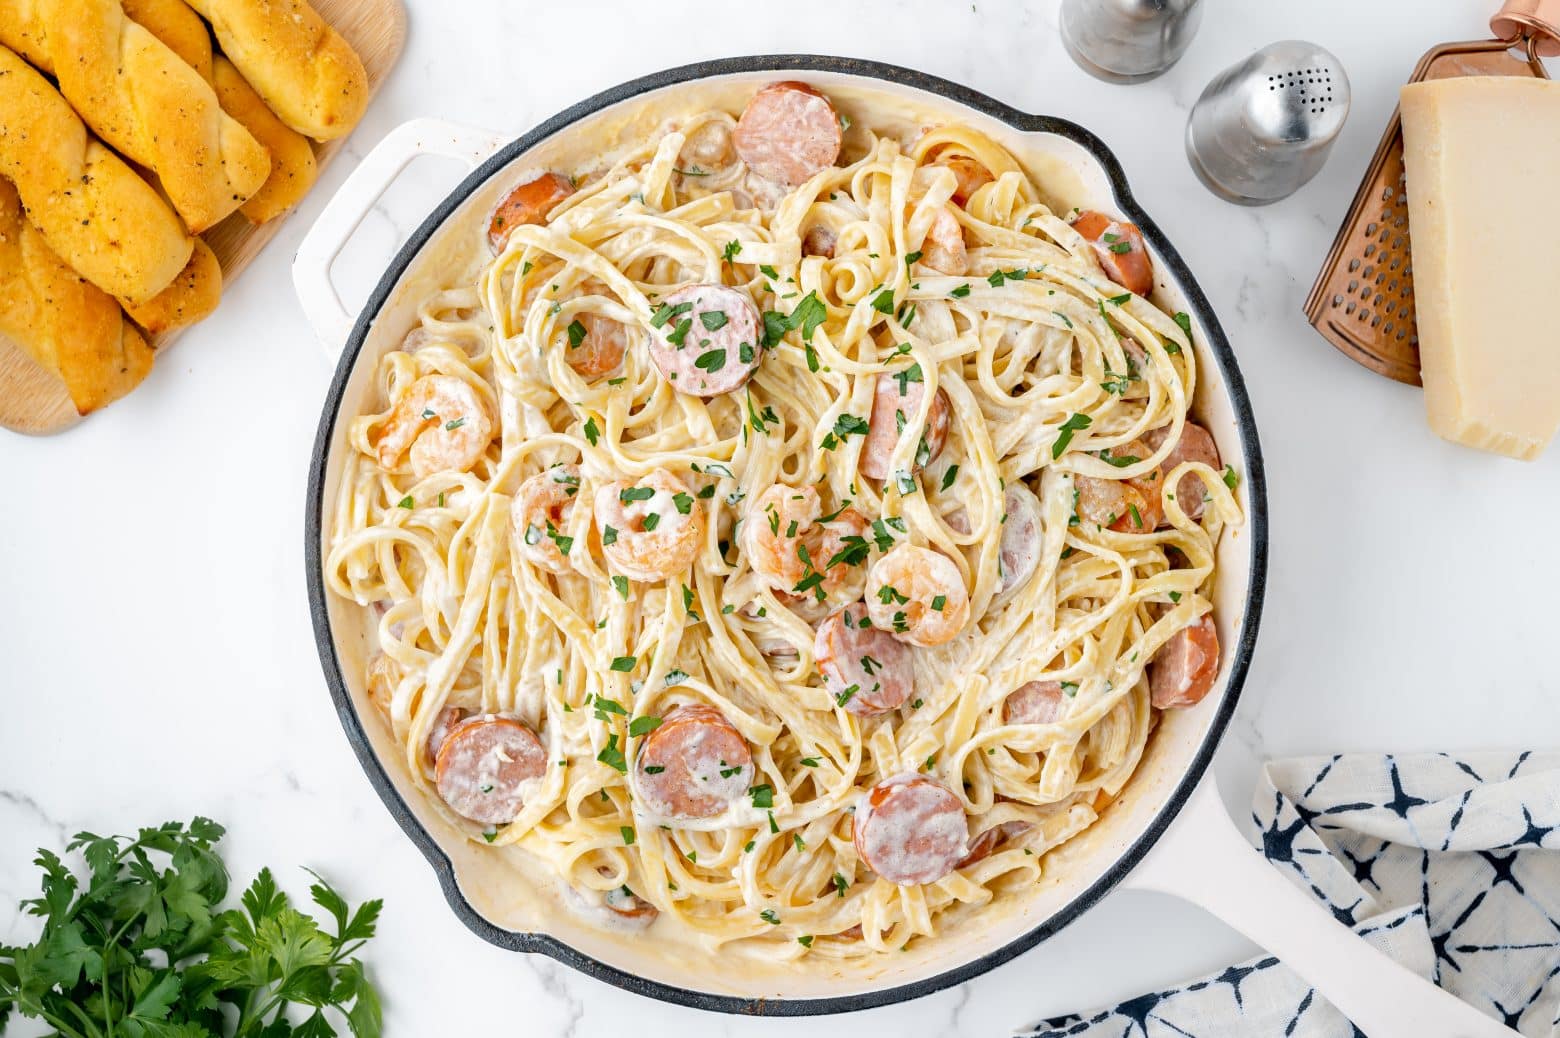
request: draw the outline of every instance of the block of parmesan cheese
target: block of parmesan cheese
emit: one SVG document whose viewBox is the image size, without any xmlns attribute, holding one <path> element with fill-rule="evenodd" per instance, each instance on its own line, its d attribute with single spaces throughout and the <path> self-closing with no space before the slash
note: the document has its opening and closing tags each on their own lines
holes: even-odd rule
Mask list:
<svg viewBox="0 0 1560 1038">
<path fill-rule="evenodd" d="M 1520 459 L 1536 459 L 1560 424 L 1560 279 L 1560 82 L 1527 78 L 1469 77 L 1410 84 L 1402 89 L 1401 102 L 1418 335 L 1429 422 L 1434 431 L 1449 440 Z"/>
</svg>

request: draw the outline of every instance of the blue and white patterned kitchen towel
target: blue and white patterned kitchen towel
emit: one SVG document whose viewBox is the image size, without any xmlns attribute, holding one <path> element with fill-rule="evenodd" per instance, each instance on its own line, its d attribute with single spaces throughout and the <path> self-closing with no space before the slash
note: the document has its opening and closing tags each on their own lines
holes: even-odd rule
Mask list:
<svg viewBox="0 0 1560 1038">
<path fill-rule="evenodd" d="M 1342 756 L 1289 759 L 1268 764 L 1254 800 L 1251 834 L 1270 861 L 1394 958 L 1531 1038 L 1560 1038 L 1560 751 L 1549 752 Z M 1269 955 L 1168 990 L 1151 992 L 1098 1012 L 1052 1019 L 1025 1033 L 1036 1038 L 1278 1038 L 1356 1038 L 1362 1033 L 1297 976 Z"/>
</svg>

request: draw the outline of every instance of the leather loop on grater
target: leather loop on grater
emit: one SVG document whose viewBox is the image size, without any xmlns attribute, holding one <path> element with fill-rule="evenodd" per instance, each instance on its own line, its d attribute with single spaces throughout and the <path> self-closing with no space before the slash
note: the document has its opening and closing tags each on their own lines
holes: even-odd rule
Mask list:
<svg viewBox="0 0 1560 1038">
<path fill-rule="evenodd" d="M 1311 324 L 1342 353 L 1371 370 L 1408 385 L 1422 384 L 1415 316 L 1408 214 L 1400 117 L 1396 109 L 1304 307 Z M 1416 66 L 1408 82 L 1468 76 L 1524 76 L 1548 78 L 1538 55 L 1560 54 L 1560 0 L 1510 0 L 1491 21 L 1492 30 L 1506 38 L 1441 44 L 1427 52 Z"/>
</svg>

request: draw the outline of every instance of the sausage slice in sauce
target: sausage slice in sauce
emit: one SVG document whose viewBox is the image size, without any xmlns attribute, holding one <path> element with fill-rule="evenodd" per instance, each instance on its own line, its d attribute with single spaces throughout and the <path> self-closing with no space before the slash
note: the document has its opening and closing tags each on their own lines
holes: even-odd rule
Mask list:
<svg viewBox="0 0 1560 1038">
<path fill-rule="evenodd" d="M 1004 514 L 999 549 L 999 562 L 1001 579 L 999 593 L 1004 593 L 1026 582 L 1033 574 L 1038 564 L 1041 544 L 1041 507 L 1037 496 L 1023 483 L 1014 483 L 1007 486 L 1004 492 Z"/>
<path fill-rule="evenodd" d="M 1029 823 L 1018 821 L 1011 821 L 983 830 L 970 844 L 969 853 L 958 863 L 957 868 L 961 868 L 978 863 L 991 855 L 1003 840 L 1019 836 L 1028 831 L 1031 827 Z"/>
<path fill-rule="evenodd" d="M 768 85 L 757 92 L 749 102 L 739 119 L 732 138 L 737 153 L 750 169 L 762 177 L 790 187 L 799 185 L 836 163 L 842 143 L 842 127 L 837 113 L 827 98 L 807 84 L 795 81 L 783 81 Z"/>
<path fill-rule="evenodd" d="M 554 207 L 572 194 L 575 189 L 570 179 L 554 172 L 544 172 L 533 179 L 517 186 L 497 205 L 490 218 L 488 232 L 489 246 L 495 254 L 502 252 L 514 227 L 526 224 L 543 224 Z"/>
<path fill-rule="evenodd" d="M 672 819 L 699 819 L 718 815 L 747 792 L 753 772 L 751 751 L 737 729 L 716 709 L 706 704 L 680 705 L 667 714 L 661 725 L 645 737 L 636 762 L 638 789 L 649 810 L 662 817 Z"/>
<path fill-rule="evenodd" d="M 546 752 L 537 736 L 524 723 L 513 719 L 487 715 L 462 722 L 447 733 L 438 750 L 435 771 L 438 792 L 449 806 L 464 817 L 482 824 L 504 824 L 512 821 L 522 808 L 529 781 L 540 778 L 546 771 Z"/>
<path fill-rule="evenodd" d="M 1198 462 L 1206 464 L 1216 472 L 1222 470 L 1222 463 L 1217 446 L 1207 429 L 1196 423 L 1188 421 L 1183 424 L 1182 435 L 1167 457 L 1161 463 L 1161 470 L 1168 475 L 1178 466 L 1187 462 Z M 1205 489 L 1200 477 L 1187 473 L 1170 491 L 1191 520 L 1200 521 L 1205 509 Z M 1158 450 L 1169 435 L 1171 427 L 1167 426 L 1144 433 L 1143 440 L 1153 450 Z"/>
<path fill-rule="evenodd" d="M 1060 681 L 1030 681 L 1011 692 L 1004 703 L 1003 712 L 1005 724 L 1054 724 L 1062 716 L 1065 700 L 1065 693 Z"/>
<path fill-rule="evenodd" d="M 649 340 L 650 358 L 660 372 L 678 392 L 709 398 L 732 392 L 744 385 L 762 359 L 761 317 L 751 298 L 744 291 L 717 284 L 696 284 L 683 287 L 665 296 L 651 320 L 657 331 Z"/>
<path fill-rule="evenodd" d="M 1156 653 L 1149 666 L 1151 704 L 1161 710 L 1194 706 L 1208 694 L 1219 671 L 1220 652 L 1216 628 L 1211 615 L 1205 615 L 1192 625 L 1178 632 Z"/>
<path fill-rule="evenodd" d="M 931 778 L 907 773 L 881 782 L 863 795 L 857 806 L 853 826 L 853 842 L 861 860 L 880 877 L 901 886 L 932 883 L 951 873 L 969 853 L 968 822 L 961 802 L 949 789 Z"/>
<path fill-rule="evenodd" d="M 1152 263 L 1139 227 L 1131 223 L 1115 220 L 1105 214 L 1095 211 L 1083 211 L 1072 223 L 1073 228 L 1092 245 L 1099 263 L 1105 275 L 1118 285 L 1139 296 L 1148 296 L 1154 285 Z"/>
<path fill-rule="evenodd" d="M 872 411 L 859 465 L 861 472 L 869 478 L 879 480 L 888 479 L 890 459 L 903 426 L 914 418 L 925 395 L 925 382 L 886 372 L 877 376 Z M 914 469 L 918 471 L 940 455 L 947 438 L 951 416 L 951 407 L 946 393 L 939 389 L 930 407 L 915 458 Z"/>
<path fill-rule="evenodd" d="M 914 666 L 910 648 L 889 633 L 872 626 L 866 606 L 859 601 L 831 614 L 818 628 L 815 639 L 815 658 L 828 692 L 850 712 L 864 718 L 896 710 L 908 700 L 914 689 Z"/>
</svg>

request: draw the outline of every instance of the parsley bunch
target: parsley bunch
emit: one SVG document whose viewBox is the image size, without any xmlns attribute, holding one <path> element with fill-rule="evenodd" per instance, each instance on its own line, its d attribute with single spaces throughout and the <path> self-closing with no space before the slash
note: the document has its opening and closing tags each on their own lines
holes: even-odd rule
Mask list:
<svg viewBox="0 0 1560 1038">
<path fill-rule="evenodd" d="M 140 830 L 134 838 L 79 833 L 66 848 L 86 860 L 85 887 L 53 851 L 40 850 L 35 862 L 43 871 L 40 896 L 21 905 L 44 920 L 41 937 L 29 947 L 0 947 L 0 1033 L 10 1012 L 42 1020 L 61 1038 L 324 1038 L 338 1034 L 326 1010 L 340 1014 L 356 1038 L 381 1035 L 379 999 L 354 953 L 373 935 L 382 902 L 369 900 L 354 910 L 322 880 L 309 888 L 314 902 L 334 919 L 334 933 L 327 932 L 312 918 L 292 908 L 266 868 L 241 896 L 242 909 L 220 909 L 228 893 L 228 874 L 214 847 L 225 831 L 216 822 L 198 817 L 187 825 L 172 823 Z"/>
</svg>

